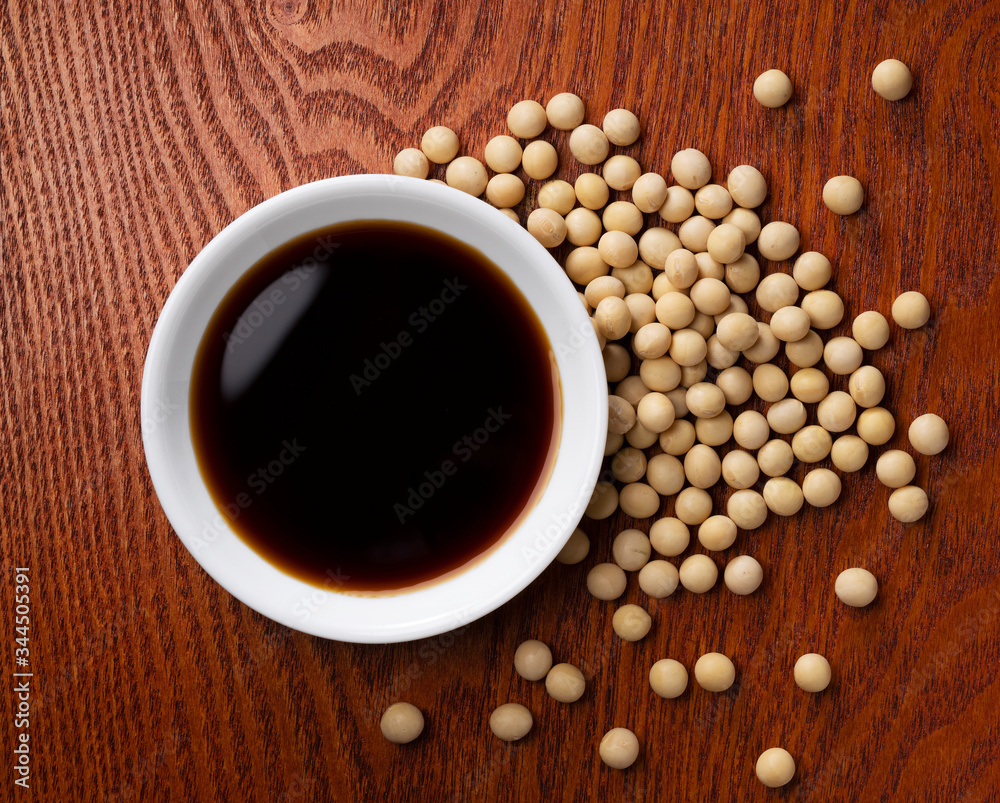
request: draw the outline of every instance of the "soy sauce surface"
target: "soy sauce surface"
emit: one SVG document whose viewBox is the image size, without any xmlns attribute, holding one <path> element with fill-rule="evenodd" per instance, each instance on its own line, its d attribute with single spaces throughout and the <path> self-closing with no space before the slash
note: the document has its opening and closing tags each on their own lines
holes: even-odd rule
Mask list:
<svg viewBox="0 0 1000 803">
<path fill-rule="evenodd" d="M 195 362 L 190 410 L 195 451 L 200 470 L 224 519 L 261 555 L 290 574 L 328 589 L 355 591 L 395 590 L 423 583 L 455 571 L 497 543 L 541 494 L 556 454 L 561 404 L 558 378 L 550 345 L 533 310 L 513 283 L 478 251 L 431 229 L 389 221 L 361 221 L 312 232 L 282 246 L 257 263 L 223 301 L 202 340 Z"/>
</svg>

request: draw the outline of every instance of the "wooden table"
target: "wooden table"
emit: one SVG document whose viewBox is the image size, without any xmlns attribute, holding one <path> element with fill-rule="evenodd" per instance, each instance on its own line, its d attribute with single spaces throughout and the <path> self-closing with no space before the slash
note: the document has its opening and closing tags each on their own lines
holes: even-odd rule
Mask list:
<svg viewBox="0 0 1000 803">
<path fill-rule="evenodd" d="M 14 611 L 14 566 L 30 566 L 31 789 L 44 800 L 843 800 L 995 801 L 1000 771 L 1000 559 L 997 546 L 1000 169 L 996 124 L 1000 103 L 1000 5 L 974 2 L 666 3 L 309 3 L 305 0 L 173 4 L 149 2 L 7 4 L 2 12 L 3 216 L 0 511 L 4 614 Z M 639 643 L 622 643 L 610 630 L 615 604 L 592 600 L 583 586 L 587 567 L 609 556 L 611 538 L 631 520 L 585 521 L 592 555 L 580 566 L 554 565 L 509 605 L 452 633 L 406 645 L 358 646 L 324 641 L 278 626 L 234 600 L 209 578 L 175 536 L 157 502 L 143 462 L 139 402 L 144 355 L 160 308 L 189 261 L 227 222 L 277 192 L 324 176 L 389 170 L 394 154 L 439 122 L 459 131 L 466 152 L 479 156 L 514 101 L 564 90 L 586 98 L 591 123 L 619 105 L 636 111 L 645 129 L 635 154 L 646 168 L 666 173 L 673 151 L 694 146 L 710 155 L 719 181 L 740 162 L 760 166 L 771 186 L 762 217 L 797 223 L 806 246 L 830 255 L 849 318 L 868 308 L 887 312 L 899 291 L 919 288 L 934 306 L 930 324 L 909 333 L 894 327 L 889 345 L 871 359 L 890 378 L 887 399 L 900 425 L 889 446 L 907 447 L 905 428 L 918 413 L 936 411 L 951 424 L 952 442 L 942 456 L 918 459 L 918 481 L 933 501 L 926 519 L 906 527 L 892 520 L 872 468 L 846 477 L 840 502 L 741 535 L 719 562 L 746 551 L 764 564 L 766 583 L 753 597 L 738 598 L 723 587 L 650 602 L 631 577 L 624 600 L 649 607 L 653 633 Z M 727 653 L 738 665 L 738 686 L 717 696 L 692 685 L 677 701 L 656 698 L 645 679 L 653 661 L 671 655 L 688 666 L 710 649 Z M 549 642 L 557 659 L 582 666 L 590 687 L 578 704 L 561 705 L 512 671 L 513 648 L 530 636 Z M 383 741 L 377 724 L 383 708 L 399 698 L 418 704 L 428 721 L 422 738 L 402 748 Z M 863 564 L 880 578 L 880 596 L 868 610 L 847 609 L 832 594 L 838 571 Z M 598 739 L 612 725 L 633 728 L 642 743 L 641 759 L 627 772 L 610 771 L 597 758 Z M 887 56 L 903 59 L 917 76 L 911 97 L 891 104 L 872 93 L 870 70 Z M 852 217 L 835 217 L 820 203 L 824 180 L 844 172 L 862 179 L 868 203 Z M 500 743 L 487 729 L 488 713 L 507 700 L 527 704 L 536 727 L 521 744 Z M 784 790 L 767 790 L 753 776 L 757 755 L 771 745 L 783 745 L 797 758 L 797 776 Z M 791 680 L 797 655 L 822 651 L 833 665 L 834 684 L 822 695 L 805 695 Z M 752 80 L 772 66 L 788 72 L 796 89 L 787 107 L 769 111 L 753 101 Z M 8 766 L 15 741 L 13 690 L 0 695 Z M 574 176 L 565 134 L 549 132 Z"/>
</svg>

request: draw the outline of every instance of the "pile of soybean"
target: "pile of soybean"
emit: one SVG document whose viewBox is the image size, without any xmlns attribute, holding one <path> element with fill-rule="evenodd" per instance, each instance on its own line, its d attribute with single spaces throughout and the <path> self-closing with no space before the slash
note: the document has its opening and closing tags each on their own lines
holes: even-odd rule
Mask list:
<svg viewBox="0 0 1000 803">
<path fill-rule="evenodd" d="M 532 209 L 523 224 L 538 241 L 558 255 L 592 321 L 603 354 L 609 387 L 609 427 L 605 452 L 610 475 L 598 482 L 585 516 L 601 521 L 620 509 L 637 524 L 617 534 L 606 560 L 591 567 L 585 581 L 592 596 L 609 602 L 623 596 L 631 572 L 649 599 L 667 598 L 680 587 L 701 595 L 716 585 L 720 569 L 710 556 L 696 553 L 673 565 L 690 546 L 693 527 L 701 547 L 718 554 L 732 548 L 742 531 L 759 529 L 771 514 L 791 517 L 805 506 L 826 507 L 837 501 L 849 476 L 870 464 L 870 453 L 893 438 L 897 418 L 882 405 L 887 379 L 867 360 L 890 340 L 890 322 L 880 310 L 863 311 L 850 324 L 850 334 L 831 336 L 844 322 L 845 302 L 831 286 L 833 266 L 824 254 L 803 248 L 797 227 L 786 221 L 763 221 L 757 211 L 770 191 L 762 171 L 743 163 L 718 174 L 704 153 L 690 147 L 674 153 L 667 172 L 646 171 L 629 152 L 641 136 L 640 120 L 626 108 L 607 111 L 599 126 L 586 122 L 586 104 L 573 93 L 560 93 L 543 105 L 530 99 L 517 103 L 506 116 L 509 132 L 487 142 L 483 161 L 460 153 L 459 136 L 442 125 L 427 130 L 419 147 L 402 150 L 393 162 L 396 174 L 426 179 L 445 164 L 444 183 L 485 200 L 519 223 L 517 208 L 527 197 Z M 923 518 L 930 504 L 924 490 L 913 484 L 917 462 L 907 451 L 884 450 L 874 465 L 878 479 L 891 490 L 887 507 L 894 518 L 907 524 Z M 553 665 L 549 647 L 534 639 L 519 646 L 514 662 L 519 675 L 543 681 L 553 698 L 569 704 L 584 696 L 585 676 L 569 663 Z M 876 599 L 878 580 L 863 567 L 849 567 L 838 576 L 833 591 L 844 604 L 862 608 Z M 918 455 L 936 455 L 949 443 L 947 424 L 930 412 L 909 423 L 909 442 Z M 732 686 L 737 670 L 729 656 L 709 652 L 694 663 L 695 679 L 706 692 L 724 692 Z M 835 176 L 826 183 L 822 200 L 834 214 L 855 214 L 864 202 L 863 186 L 851 176 Z M 762 566 L 750 554 L 727 559 L 722 578 L 736 595 L 754 594 L 764 581 Z M 665 699 L 680 697 L 688 685 L 688 670 L 674 658 L 662 658 L 649 670 L 650 689 Z M 606 765 L 624 770 L 636 760 L 641 748 L 629 729 L 612 728 L 598 744 Z M 525 737 L 533 725 L 530 710 L 509 702 L 496 710 L 488 723 L 497 737 L 511 741 Z M 923 327 L 932 313 L 926 297 L 913 290 L 901 293 L 892 306 L 890 316 L 902 330 Z M 820 653 L 805 653 L 795 664 L 794 681 L 804 692 L 822 692 L 831 681 L 831 666 Z M 612 622 L 616 635 L 629 642 L 646 637 L 653 620 L 643 607 L 629 603 L 616 610 Z M 795 771 L 794 759 L 778 746 L 760 755 L 757 776 L 770 787 L 788 783 Z M 761 104 L 775 109 L 789 99 L 792 86 L 782 72 L 768 71 L 754 85 Z M 580 564 L 590 553 L 589 537 L 578 528 L 556 559 L 565 564 Z M 568 167 L 560 178 L 558 150 L 542 136 L 549 129 L 569 132 L 569 150 L 581 167 Z M 724 508 L 716 510 L 710 490 L 721 483 L 729 488 Z M 893 62 L 897 85 L 910 80 L 904 64 Z"/>
</svg>

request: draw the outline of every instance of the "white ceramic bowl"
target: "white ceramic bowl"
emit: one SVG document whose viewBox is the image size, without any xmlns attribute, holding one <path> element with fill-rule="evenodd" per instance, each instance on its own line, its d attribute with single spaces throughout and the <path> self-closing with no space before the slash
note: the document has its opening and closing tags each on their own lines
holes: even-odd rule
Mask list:
<svg viewBox="0 0 1000 803">
<path fill-rule="evenodd" d="M 153 485 L 174 530 L 204 569 L 237 599 L 277 622 L 318 636 L 353 642 L 386 642 L 410 640 L 449 631 L 487 614 L 520 592 L 551 562 L 577 525 L 593 491 L 602 460 L 607 426 L 606 380 L 598 342 L 572 284 L 548 252 L 521 227 L 490 206 L 459 191 L 422 180 L 372 174 L 327 179 L 289 190 L 255 207 L 226 227 L 192 262 L 168 298 L 151 339 L 144 370 L 141 406 L 144 449 Z M 303 582 L 269 563 L 233 532 L 211 498 L 196 463 L 189 420 L 189 396 L 195 355 L 211 316 L 234 283 L 261 257 L 295 236 L 339 222 L 363 219 L 402 220 L 434 228 L 475 246 L 510 276 L 535 310 L 554 349 L 561 385 L 563 409 L 558 452 L 546 490 L 518 528 L 479 559 L 451 576 L 413 590 L 365 596 L 338 591 L 335 577 L 323 588 Z"/>
</svg>

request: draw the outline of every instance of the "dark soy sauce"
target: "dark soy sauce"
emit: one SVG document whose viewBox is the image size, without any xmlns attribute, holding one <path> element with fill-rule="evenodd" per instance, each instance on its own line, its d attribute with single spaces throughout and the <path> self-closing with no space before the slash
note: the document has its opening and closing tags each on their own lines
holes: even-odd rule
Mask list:
<svg viewBox="0 0 1000 803">
<path fill-rule="evenodd" d="M 257 552 L 289 574 L 328 589 L 375 591 L 410 587 L 452 573 L 496 544 L 542 493 L 556 455 L 561 407 L 559 383 L 550 344 L 533 310 L 513 283 L 478 251 L 431 229 L 389 221 L 360 221 L 312 232 L 280 247 L 253 266 L 221 303 L 199 347 L 192 377 L 191 423 L 195 452 L 203 478 L 224 519 Z"/>
</svg>

